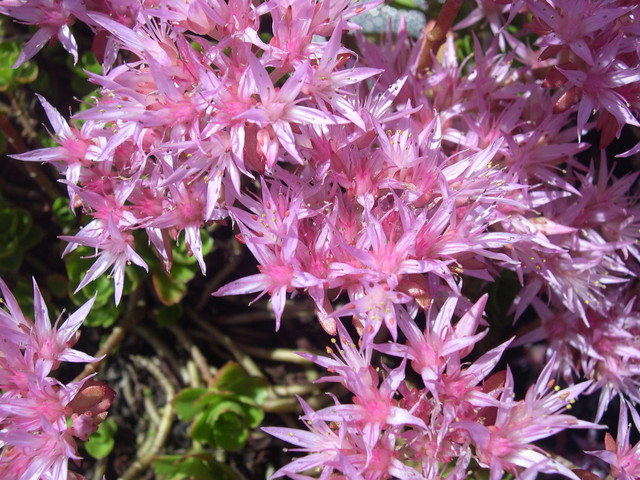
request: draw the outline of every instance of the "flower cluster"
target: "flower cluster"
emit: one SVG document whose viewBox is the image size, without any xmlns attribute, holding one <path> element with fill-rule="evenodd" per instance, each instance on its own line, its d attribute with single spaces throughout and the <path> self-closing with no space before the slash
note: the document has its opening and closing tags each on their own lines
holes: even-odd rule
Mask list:
<svg viewBox="0 0 640 480">
<path fill-rule="evenodd" d="M 353 395 L 353 404 L 344 404 L 335 399 L 335 405 L 314 412 L 302 401 L 305 414 L 302 418 L 311 432 L 274 426 L 265 428 L 268 433 L 299 446 L 293 451 L 318 452 L 295 460 L 275 473 L 273 477 L 312 478 L 297 473 L 314 468 L 322 472 L 320 478 L 328 478 L 331 472 L 338 471 L 349 477 L 367 479 L 401 478 L 406 479 L 465 479 L 471 460 L 490 470 L 490 478 L 499 479 L 507 472 L 525 477 L 539 472 L 561 473 L 571 478 L 576 478 L 566 466 L 548 456 L 532 443 L 568 428 L 598 428 L 595 424 L 579 420 L 565 413 L 591 382 L 585 382 L 561 389 L 553 382 L 554 359 L 550 362 L 522 400 L 515 400 L 513 375 L 507 370 L 488 376 L 498 362 L 509 342 L 487 352 L 472 363 L 462 361 L 486 332 L 477 333 L 486 299 L 484 295 L 454 326 L 452 319 L 457 300 L 453 297 L 449 298 L 436 318 L 427 317 L 424 333 L 410 317 L 401 317 L 398 326 L 407 339 L 406 345 L 387 344 L 356 347 L 343 326 L 338 323 L 339 355 L 328 346 L 331 357 L 307 355 L 334 375 L 319 380 L 342 383 Z M 382 377 L 371 364 L 373 349 L 402 359 L 399 366 L 392 369 L 383 365 L 385 373 Z M 421 382 L 413 385 L 407 382 L 408 364 L 412 373 L 421 376 Z"/>
<path fill-rule="evenodd" d="M 94 300 L 88 301 L 59 326 L 59 320 L 52 325 L 42 296 L 34 280 L 34 321 L 24 316 L 15 298 L 1 279 L 0 286 L 7 310 L 0 309 L 0 326 L 2 342 L 0 358 L 0 475 L 4 478 L 21 479 L 81 479 L 85 477 L 68 470 L 68 460 L 80 460 L 74 437 L 85 441 L 106 417 L 114 395 L 110 388 L 89 378 L 67 384 L 61 383 L 50 375 L 63 362 L 95 362 L 95 358 L 72 348 L 79 337 L 78 329 L 90 310 Z"/>
<path fill-rule="evenodd" d="M 640 212 L 632 189 L 637 175 L 616 178 L 604 152 L 586 164 L 577 157 L 591 146 L 581 140 L 592 129 L 598 130 L 604 148 L 627 126 L 637 126 L 640 107 L 640 6 L 628 1 L 517 0 L 513 2 L 484 1 L 455 27 L 460 31 L 482 21 L 495 33 L 488 41 L 474 38 L 472 55 L 461 61 L 454 36 L 433 39 L 459 1 L 447 0 L 433 30 L 414 43 L 403 22 L 378 45 L 358 31 L 352 17 L 381 3 L 355 0 L 182 1 L 66 2 L 36 1 L 0 7 L 0 12 L 40 27 L 19 62 L 35 54 L 43 40 L 57 36 L 72 54 L 77 54 L 68 25 L 77 18 L 96 31 L 94 49 L 103 62 L 103 72 L 89 77 L 99 88 L 91 105 L 68 123 L 43 97 L 41 101 L 60 145 L 14 156 L 22 160 L 51 162 L 61 170 L 73 206 L 81 206 L 93 220 L 68 240 L 67 252 L 81 245 L 93 247 L 97 259 L 78 288 L 111 269 L 119 302 L 126 265 L 148 266 L 135 251 L 134 234 L 142 230 L 169 270 L 171 241 L 183 241 L 205 271 L 199 228 L 230 217 L 258 264 L 259 272 L 224 285 L 215 295 L 269 294 L 278 328 L 289 294 L 309 294 L 325 331 L 340 338 L 340 356 L 312 358 L 334 375 L 325 378 L 345 385 L 355 400 L 315 411 L 302 402 L 310 432 L 273 428 L 267 430 L 311 454 L 278 471 L 294 478 L 309 478 L 299 473 L 318 466 L 324 479 L 338 472 L 349 478 L 463 478 L 472 460 L 498 480 L 505 471 L 525 479 L 554 471 L 575 479 L 569 468 L 545 455 L 533 442 L 569 428 L 597 427 L 563 412 L 580 393 L 601 391 L 597 421 L 616 394 L 638 402 L 640 354 L 638 315 L 634 297 L 639 269 Z M 466 298 L 470 282 L 492 282 L 509 270 L 522 285 L 511 308 L 517 321 L 527 310 L 539 316 L 540 324 L 513 344 L 545 340 L 548 364 L 522 401 L 513 399 L 514 379 L 509 370 L 489 376 L 509 343 L 481 353 L 471 365 L 462 361 L 488 330 L 477 333 L 487 297 Z M 402 359 L 381 377 L 371 365 L 373 352 Z M 360 340 L 350 340 L 341 318 L 351 318 Z M 407 364 L 422 383 L 409 383 Z M 392 340 L 387 345 L 375 343 L 387 332 Z M 354 39 L 349 49 L 342 41 L 346 33 Z M 555 389 L 556 376 L 569 386 Z M 638 144 L 622 156 L 639 152 Z M 454 311 L 464 314 L 453 324 Z"/>
</svg>

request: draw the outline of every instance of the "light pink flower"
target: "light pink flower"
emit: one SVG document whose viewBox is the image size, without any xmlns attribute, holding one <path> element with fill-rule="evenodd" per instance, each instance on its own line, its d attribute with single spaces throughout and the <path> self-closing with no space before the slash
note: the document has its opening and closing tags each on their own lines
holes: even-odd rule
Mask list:
<svg viewBox="0 0 640 480">
<path fill-rule="evenodd" d="M 628 415 L 630 411 L 636 430 L 640 430 L 640 416 L 634 408 L 629 406 L 625 401 L 621 400 L 617 436 L 616 440 L 608 433 L 605 434 L 605 446 L 606 450 L 584 452 L 599 458 L 610 465 L 610 473 L 611 477 L 619 480 L 634 480 L 640 477 L 640 442 L 633 446 L 630 443 L 631 424 L 628 419 Z"/>
<path fill-rule="evenodd" d="M 57 38 L 68 52 L 73 55 L 75 63 L 78 59 L 78 47 L 69 27 L 73 22 L 75 16 L 84 11 L 84 6 L 82 0 L 4 0 L 0 6 L 0 13 L 10 16 L 23 23 L 37 26 L 38 30 L 26 44 L 15 63 L 14 68 L 18 67 L 38 53 L 50 39 Z"/>
</svg>

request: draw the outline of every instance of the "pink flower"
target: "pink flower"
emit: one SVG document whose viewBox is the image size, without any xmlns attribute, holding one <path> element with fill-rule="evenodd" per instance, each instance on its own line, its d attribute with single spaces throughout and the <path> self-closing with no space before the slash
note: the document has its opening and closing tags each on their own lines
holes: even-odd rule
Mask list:
<svg viewBox="0 0 640 480">
<path fill-rule="evenodd" d="M 106 218 L 106 223 L 100 220 L 95 220 L 91 222 L 78 234 L 74 236 L 62 236 L 61 238 L 71 242 L 64 253 L 71 251 L 80 245 L 88 246 L 95 249 L 97 260 L 89 269 L 76 289 L 77 292 L 111 268 L 110 276 L 114 278 L 115 294 L 115 303 L 118 304 L 122 296 L 124 285 L 124 272 L 127 265 L 133 263 L 148 271 L 146 263 L 135 251 L 133 247 L 134 237 L 129 231 L 119 229 L 113 215 Z"/>
<path fill-rule="evenodd" d="M 101 151 L 104 146 L 95 141 L 94 137 L 98 135 L 99 128 L 93 122 L 85 122 L 79 130 L 75 125 L 70 125 L 54 107 L 41 96 L 36 95 L 42 105 L 55 133 L 55 138 L 59 145 L 58 147 L 38 149 L 18 155 L 12 155 L 12 158 L 25 161 L 50 162 L 60 170 L 66 177 L 67 181 L 73 184 L 78 183 L 82 169 L 88 165 L 91 160 L 97 161 L 100 156 Z M 69 197 L 74 198 L 73 191 L 69 189 Z"/>
<path fill-rule="evenodd" d="M 462 358 L 472 351 L 473 345 L 485 336 L 487 332 L 475 333 L 482 320 L 482 315 L 487 299 L 485 294 L 453 327 L 452 322 L 453 313 L 458 300 L 454 297 L 448 298 L 442 306 L 434 320 L 432 308 L 427 313 L 427 320 L 424 332 L 420 331 L 415 321 L 405 313 L 398 317 L 398 325 L 407 339 L 405 344 L 394 343 L 376 346 L 377 350 L 410 360 L 412 368 L 421 375 L 425 386 L 437 396 L 435 385 L 445 371 L 445 367 L 455 353 L 457 358 Z"/>
<path fill-rule="evenodd" d="M 629 12 L 630 8 L 622 6 L 615 8 L 609 7 L 614 2 L 583 0 L 553 0 L 553 2 L 544 1 L 526 0 L 527 5 L 534 15 L 534 19 L 538 24 L 536 28 L 547 34 L 541 37 L 540 44 L 548 49 L 541 56 L 547 57 L 559 51 L 561 47 L 567 47 L 578 57 L 590 66 L 597 62 L 592 53 L 592 43 L 598 30 L 605 31 L 611 28 L 613 22 L 619 17 Z"/>
<path fill-rule="evenodd" d="M 14 68 L 18 67 L 31 58 L 44 47 L 49 40 L 55 37 L 61 42 L 63 46 L 74 58 L 75 63 L 78 59 L 77 45 L 68 25 L 73 23 L 75 15 L 85 10 L 82 0 L 20 0 L 6 1 L 0 7 L 0 13 L 10 16 L 25 24 L 36 25 L 39 29 L 27 43 L 15 63 Z"/>
<path fill-rule="evenodd" d="M 260 60 L 253 55 L 248 54 L 249 72 L 252 76 L 256 90 L 260 100 L 253 108 L 239 115 L 239 117 L 258 125 L 265 136 L 272 130 L 278 142 L 297 162 L 302 163 L 302 159 L 297 149 L 295 138 L 291 124 L 300 124 L 329 125 L 345 122 L 341 118 L 310 107 L 298 105 L 303 99 L 300 95 L 302 88 L 308 80 L 309 72 L 309 64 L 299 65 L 294 72 L 285 82 L 282 87 L 276 88 Z M 275 155 L 267 155 L 267 168 L 272 169 L 277 158 Z"/>
<path fill-rule="evenodd" d="M 308 452 L 310 454 L 294 460 L 274 473 L 273 477 L 278 478 L 287 475 L 293 478 L 308 478 L 297 475 L 296 473 L 319 467 L 322 471 L 322 478 L 328 478 L 328 475 L 336 469 L 345 469 L 349 463 L 347 456 L 352 450 L 353 446 L 345 433 L 345 427 L 342 425 L 337 428 L 331 428 L 327 423 L 320 419 L 311 418 L 305 424 L 310 431 L 309 432 L 297 429 L 278 427 L 263 427 L 264 431 L 286 442 L 292 443 L 298 447 L 290 451 Z M 298 397 L 303 410 L 306 415 L 310 415 L 314 412 L 303 399 Z"/>
<path fill-rule="evenodd" d="M 594 110 L 603 109 L 610 113 L 617 122 L 617 127 L 616 137 L 619 137 L 623 126 L 627 124 L 636 126 L 640 125 L 630 108 L 630 95 L 626 94 L 625 89 L 628 85 L 640 83 L 640 72 L 637 67 L 633 69 L 617 58 L 621 41 L 620 36 L 605 45 L 598 53 L 595 58 L 594 65 L 584 69 L 576 69 L 568 67 L 558 69 L 567 80 L 568 84 L 578 88 L 581 93 L 577 113 L 578 133 L 584 131 L 586 123 Z"/>
<path fill-rule="evenodd" d="M 529 388 L 524 400 L 514 401 L 514 380 L 508 369 L 494 423 L 486 424 L 463 421 L 457 427 L 467 430 L 475 447 L 477 458 L 482 465 L 490 469 L 491 480 L 502 478 L 503 471 L 515 473 L 518 467 L 535 468 L 537 472 L 558 473 L 573 479 L 578 479 L 566 466 L 545 454 L 539 447 L 534 446 L 532 442 L 555 434 L 566 429 L 579 428 L 600 428 L 596 424 L 580 420 L 570 415 L 558 412 L 569 410 L 576 397 L 588 387 L 590 382 L 573 385 L 563 389 L 556 387 L 548 394 L 548 390 L 553 384 L 551 377 L 556 361 L 552 358 L 540 375 L 535 385 Z"/>
<path fill-rule="evenodd" d="M 34 280 L 34 322 L 24 317 L 11 293 L 0 279 L 0 288 L 9 311 L 0 309 L 0 336 L 4 342 L 0 360 L 0 477 L 23 480 L 68 480 L 68 460 L 80 460 L 74 436 L 85 440 L 106 417 L 115 393 L 104 384 L 87 379 L 65 385 L 47 375 L 63 361 L 80 362 L 94 362 L 95 358 L 71 348 L 78 339 L 78 329 L 93 303 L 93 298 L 58 326 L 59 320 L 52 326 L 47 310 L 39 290 Z M 18 337 L 15 331 L 20 331 L 24 334 Z"/>
<path fill-rule="evenodd" d="M 319 410 L 308 415 L 309 419 L 319 419 L 329 422 L 339 422 L 348 417 L 350 423 L 362 436 L 362 440 L 368 453 L 372 452 L 382 431 L 388 427 L 414 426 L 426 428 L 424 421 L 396 403 L 394 397 L 400 385 L 404 382 L 405 374 L 405 366 L 404 361 L 398 368 L 388 371 L 382 382 L 379 381 L 377 372 L 370 365 L 359 367 L 363 360 L 352 360 L 368 356 L 369 347 L 365 347 L 363 352 L 358 352 L 341 323 L 338 323 L 338 332 L 344 353 L 342 362 L 336 357 L 334 361 L 317 358 L 313 360 L 322 365 L 335 364 L 327 368 L 335 371 L 338 375 L 333 378 L 322 378 L 317 381 L 323 381 L 329 379 L 342 382 L 353 394 L 353 404 L 339 404 Z"/>
<path fill-rule="evenodd" d="M 633 446 L 630 445 L 630 430 L 631 424 L 628 420 L 628 414 L 630 410 L 636 430 L 640 430 L 640 416 L 634 408 L 629 406 L 625 401 L 621 400 L 617 437 L 616 441 L 608 432 L 605 435 L 605 446 L 606 450 L 600 451 L 590 451 L 585 453 L 596 456 L 610 465 L 610 477 L 620 480 L 634 480 L 640 477 L 640 442 Z"/>
<path fill-rule="evenodd" d="M 304 271 L 298 266 L 292 255 L 293 251 L 286 246 L 283 250 L 274 252 L 264 245 L 247 243 L 247 245 L 260 263 L 259 269 L 261 273 L 248 276 L 232 282 L 217 290 L 214 295 L 218 296 L 261 292 L 254 302 L 268 292 L 271 296 L 271 302 L 276 321 L 276 330 L 278 330 L 286 301 L 286 294 L 292 290 L 312 287 L 318 283 L 318 279 Z M 290 244 L 296 240 L 292 239 L 288 243 Z"/>
<path fill-rule="evenodd" d="M 62 361 L 73 362 L 93 362 L 97 359 L 80 351 L 71 348 L 76 342 L 79 336 L 78 330 L 84 321 L 94 302 L 95 296 L 83 305 L 58 327 L 60 316 L 52 327 L 47 308 L 37 285 L 33 280 L 34 294 L 35 325 L 32 329 L 30 341 L 35 352 L 35 357 L 47 366 L 40 373 L 47 374 L 58 366 Z"/>
</svg>

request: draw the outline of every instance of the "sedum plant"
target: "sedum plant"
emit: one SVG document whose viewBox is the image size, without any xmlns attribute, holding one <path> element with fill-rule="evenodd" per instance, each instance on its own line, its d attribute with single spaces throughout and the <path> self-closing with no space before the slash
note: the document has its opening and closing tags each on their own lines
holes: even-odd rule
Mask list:
<svg viewBox="0 0 640 480">
<path fill-rule="evenodd" d="M 202 228 L 230 223 L 258 265 L 258 271 L 216 289 L 214 296 L 250 294 L 269 297 L 277 331 L 293 296 L 309 296 L 323 330 L 334 344 L 326 355 L 305 355 L 328 373 L 318 381 L 340 383 L 353 395 L 348 401 L 331 394 L 332 406 L 316 408 L 301 398 L 305 428 L 265 427 L 263 431 L 289 443 L 302 455 L 275 471 L 273 478 L 464 479 L 471 474 L 532 479 L 541 473 L 592 480 L 587 458 L 599 458 L 611 467 L 600 472 L 621 479 L 637 478 L 640 472 L 629 438 L 628 415 L 638 424 L 634 403 L 640 401 L 640 317 L 636 303 L 640 230 L 635 173 L 617 174 L 608 145 L 637 127 L 640 107 L 639 9 L 637 2 L 621 0 L 481 0 L 471 6 L 452 0 L 436 7 L 419 39 L 410 37 L 403 22 L 380 38 L 366 35 L 353 18 L 382 4 L 381 0 L 145 1 L 1 0 L 0 12 L 33 27 L 34 33 L 15 62 L 17 68 L 35 56 L 48 40 L 59 40 L 76 61 L 79 54 L 73 22 L 83 23 L 94 33 L 92 49 L 103 71 L 86 73 L 97 90 L 88 107 L 66 119 L 45 97 L 39 97 L 58 145 L 12 155 L 21 161 L 50 163 L 59 170 L 72 207 L 81 207 L 92 219 L 80 231 L 64 236 L 66 256 L 87 247 L 93 260 L 76 287 L 80 290 L 108 273 L 113 281 L 115 304 L 122 300 L 127 266 L 150 270 L 134 238 L 144 236 L 165 271 L 172 271 L 174 244 L 182 245 L 206 274 Z M 178 394 L 175 405 L 194 439 L 229 450 L 242 447 L 248 429 L 261 422 L 257 398 L 245 394 L 242 373 L 236 370 L 232 381 Z M 604 450 L 590 450 L 573 464 L 556 456 L 538 441 L 571 429 L 603 429 L 603 418 L 616 396 L 621 402 L 618 440 L 607 434 Z M 516 345 L 538 350 L 545 364 L 528 385 L 505 364 L 505 352 Z M 515 279 L 517 293 L 508 307 L 508 321 L 483 317 L 489 289 L 505 278 Z M 159 463 L 156 470 L 172 479 L 213 468 L 212 458 L 186 456 Z M 62 465 L 76 455 L 71 444 L 51 462 L 26 470 L 34 478 L 67 478 Z M 1 462 L 27 458 L 18 426 L 16 436 L 3 438 Z M 589 419 L 573 415 L 573 405 L 586 395 L 595 395 L 597 405 Z M 506 342 L 487 342 L 499 324 L 510 331 Z M 640 153 L 639 143 L 616 155 L 621 163 Z"/>
</svg>

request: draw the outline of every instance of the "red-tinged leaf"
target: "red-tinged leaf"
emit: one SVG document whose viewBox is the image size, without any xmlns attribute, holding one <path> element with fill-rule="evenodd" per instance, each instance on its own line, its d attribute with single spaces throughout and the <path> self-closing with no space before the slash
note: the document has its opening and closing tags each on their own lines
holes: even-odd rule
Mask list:
<svg viewBox="0 0 640 480">
<path fill-rule="evenodd" d="M 617 442 L 609 432 L 608 431 L 605 435 L 604 443 L 607 451 L 615 453 L 617 452 Z"/>
</svg>

